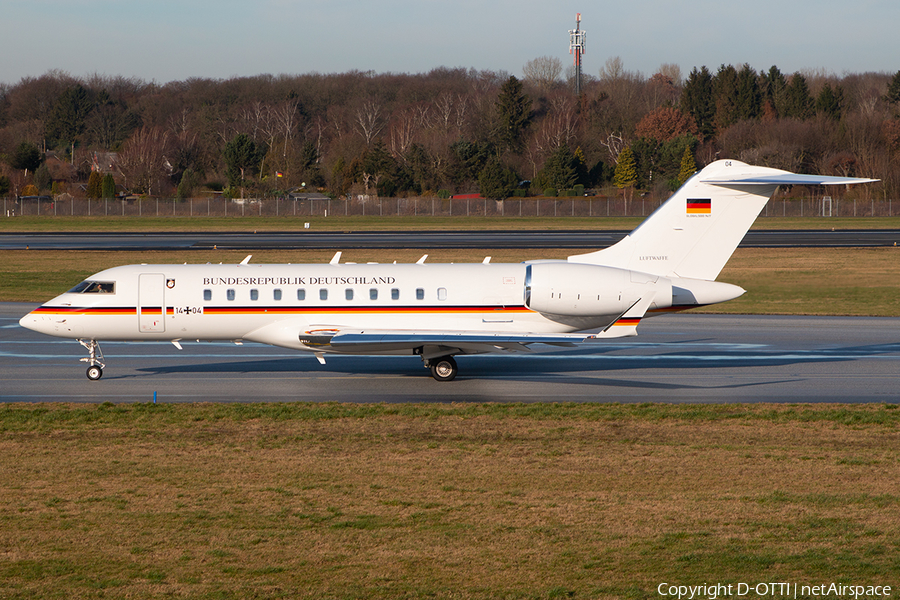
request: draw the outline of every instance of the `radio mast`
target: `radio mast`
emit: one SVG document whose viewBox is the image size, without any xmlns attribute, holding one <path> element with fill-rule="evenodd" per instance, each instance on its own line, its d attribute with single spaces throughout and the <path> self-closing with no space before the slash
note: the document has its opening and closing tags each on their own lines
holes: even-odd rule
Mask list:
<svg viewBox="0 0 900 600">
<path fill-rule="evenodd" d="M 570 54 L 574 54 L 574 67 L 575 89 L 576 95 L 580 96 L 582 84 L 582 55 L 585 50 L 585 32 L 580 30 L 581 13 L 576 13 L 576 28 L 569 31 L 570 39 Z"/>
</svg>

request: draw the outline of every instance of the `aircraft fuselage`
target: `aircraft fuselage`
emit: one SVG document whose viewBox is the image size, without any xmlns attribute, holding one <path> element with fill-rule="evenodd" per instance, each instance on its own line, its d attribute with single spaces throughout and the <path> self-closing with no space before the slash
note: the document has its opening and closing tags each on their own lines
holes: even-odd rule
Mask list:
<svg viewBox="0 0 900 600">
<path fill-rule="evenodd" d="M 22 325 L 53 336 L 102 340 L 252 340 L 291 348 L 322 351 L 322 344 L 308 345 L 300 340 L 320 330 L 368 329 L 449 331 L 454 332 L 561 333 L 604 327 L 653 287 L 658 293 L 651 311 L 671 309 L 673 296 L 671 279 L 612 268 L 555 261 L 513 264 L 277 264 L 133 265 L 112 268 L 93 275 L 88 281 L 99 285 L 62 294 L 22 318 Z M 293 332 L 290 336 L 272 332 L 276 322 Z M 718 283 L 732 298 L 740 293 L 736 287 Z M 695 300 L 680 307 L 685 308 L 699 304 Z"/>
</svg>

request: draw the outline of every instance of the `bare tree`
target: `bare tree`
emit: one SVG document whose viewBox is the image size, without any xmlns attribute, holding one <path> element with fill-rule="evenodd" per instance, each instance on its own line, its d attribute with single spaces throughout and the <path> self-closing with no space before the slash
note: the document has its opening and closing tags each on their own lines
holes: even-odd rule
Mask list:
<svg viewBox="0 0 900 600">
<path fill-rule="evenodd" d="M 462 131 L 467 123 L 467 119 L 469 103 L 469 96 L 461 94 L 457 98 L 455 106 L 456 126 L 457 130 Z"/>
<path fill-rule="evenodd" d="M 577 101 L 575 97 L 570 94 L 557 94 L 550 99 L 550 109 L 546 117 L 542 120 L 535 137 L 536 149 L 546 154 L 551 152 L 562 146 L 568 146 L 576 136 L 578 128 Z"/>
<path fill-rule="evenodd" d="M 607 136 L 605 140 L 600 140 L 601 145 L 607 148 L 610 156 L 615 163 L 618 164 L 618 159 L 620 152 L 629 145 L 621 133 L 610 132 Z"/>
<path fill-rule="evenodd" d="M 355 125 L 358 131 L 362 136 L 367 146 L 369 146 L 377 135 L 383 130 L 385 125 L 382 116 L 382 109 L 380 104 L 372 98 L 362 103 L 355 111 Z"/>
<path fill-rule="evenodd" d="M 149 127 L 145 126 L 136 131 L 125 143 L 122 151 L 118 153 L 117 163 L 121 171 L 126 178 L 126 185 L 135 191 L 150 194 L 155 190 L 159 193 L 162 179 L 166 176 L 171 168 L 166 158 L 169 142 L 169 137 L 167 132 L 158 127 Z"/>
<path fill-rule="evenodd" d="M 662 63 L 658 69 L 657 73 L 667 78 L 675 86 L 680 88 L 683 84 L 683 79 L 681 69 L 679 65 L 674 63 Z"/>
<path fill-rule="evenodd" d="M 525 81 L 534 86 L 542 90 L 547 91 L 551 89 L 561 82 L 560 78 L 563 71 L 562 63 L 558 57 L 542 56 L 526 62 L 523 68 L 523 73 Z"/>
<path fill-rule="evenodd" d="M 390 126 L 390 151 L 396 157 L 402 157 L 413 143 L 418 133 L 423 129 L 428 118 L 428 106 L 409 106 L 401 111 L 392 119 Z"/>
<path fill-rule="evenodd" d="M 620 56 L 615 56 L 607 59 L 604 65 L 600 70 L 599 76 L 601 81 L 605 82 L 619 79 L 625 76 L 626 72 L 624 68 L 624 64 Z"/>
<path fill-rule="evenodd" d="M 294 98 L 283 102 L 272 109 L 280 134 L 284 138 L 283 156 L 287 155 L 288 144 L 293 138 L 294 133 L 297 129 L 298 115 L 298 110 L 300 103 L 299 98 Z"/>
</svg>

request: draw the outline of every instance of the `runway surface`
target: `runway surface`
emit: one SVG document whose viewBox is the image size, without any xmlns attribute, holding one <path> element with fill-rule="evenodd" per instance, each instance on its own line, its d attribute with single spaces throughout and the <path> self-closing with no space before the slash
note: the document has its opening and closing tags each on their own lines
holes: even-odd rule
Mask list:
<svg viewBox="0 0 900 600">
<path fill-rule="evenodd" d="M 310 355 L 257 344 L 191 343 L 184 340 L 182 352 L 168 343 L 102 343 L 107 365 L 102 380 L 88 381 L 79 358 L 87 354 L 76 341 L 49 337 L 18 327 L 18 319 L 36 305 L 0 303 L 0 400 L 7 402 L 151 402 L 156 391 L 158 402 L 338 401 L 343 402 L 812 402 L 900 402 L 900 318 L 882 318 L 672 315 L 644 320 L 638 337 L 562 349 L 548 347 L 534 354 L 458 356 L 460 373 L 453 383 L 434 382 L 417 357 L 353 357 L 329 355 L 323 367 Z"/>
<path fill-rule="evenodd" d="M 405 248 L 428 249 L 468 248 L 490 249 L 511 248 L 561 248 L 586 249 L 607 247 L 624 237 L 628 231 L 580 231 L 443 231 L 431 232 L 409 231 L 381 232 L 269 232 L 257 233 L 214 232 L 154 233 L 0 233 L 0 249 L 43 249 L 75 250 L 84 249 L 115 250 L 164 250 L 217 248 L 250 250 L 267 249 L 336 249 Z M 740 247 L 865 247 L 894 246 L 900 243 L 900 230 L 768 230 L 748 232 Z"/>
</svg>

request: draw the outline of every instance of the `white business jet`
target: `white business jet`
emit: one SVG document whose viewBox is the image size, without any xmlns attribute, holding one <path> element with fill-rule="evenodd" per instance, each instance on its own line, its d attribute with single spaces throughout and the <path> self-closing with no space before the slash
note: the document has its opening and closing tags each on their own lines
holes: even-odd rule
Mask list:
<svg viewBox="0 0 900 600">
<path fill-rule="evenodd" d="M 739 286 L 714 281 L 774 191 L 781 185 L 842 185 L 877 181 L 870 179 L 802 175 L 722 159 L 698 172 L 630 235 L 608 248 L 559 260 L 541 260 L 510 264 L 426 264 L 424 257 L 415 264 L 340 264 L 340 253 L 328 264 L 249 264 L 249 257 L 237 265 L 132 265 L 105 269 L 21 318 L 20 325 L 52 336 L 74 338 L 89 351 L 87 378 L 99 380 L 105 367 L 99 341 L 114 340 L 134 341 L 167 340 L 181 350 L 180 340 L 254 341 L 313 353 L 324 365 L 325 353 L 419 355 L 437 381 L 453 381 L 458 371 L 454 355 L 527 350 L 530 344 L 569 345 L 599 339 L 633 336 L 642 317 L 728 301 L 745 293 Z"/>
</svg>

